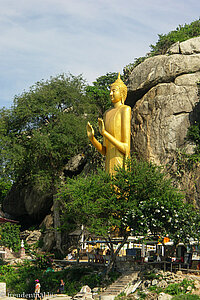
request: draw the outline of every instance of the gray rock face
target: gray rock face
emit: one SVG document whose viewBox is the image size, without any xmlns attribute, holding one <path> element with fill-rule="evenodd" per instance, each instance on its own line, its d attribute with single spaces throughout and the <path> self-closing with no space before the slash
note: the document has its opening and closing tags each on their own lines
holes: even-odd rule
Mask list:
<svg viewBox="0 0 200 300">
<path fill-rule="evenodd" d="M 170 54 L 184 54 L 188 55 L 198 53 L 200 53 L 200 41 L 199 37 L 195 37 L 195 38 L 190 39 L 180 43 L 178 42 L 174 44 L 168 49 L 167 53 Z"/>
<path fill-rule="evenodd" d="M 163 293 L 160 293 L 158 297 L 158 300 L 169 300 L 173 298 L 171 295 Z"/>
<path fill-rule="evenodd" d="M 163 164 L 168 163 L 169 153 L 177 150 L 177 149 L 186 145 L 185 139 L 190 122 L 190 113 L 194 110 L 196 102 L 198 104 L 197 88 L 196 86 L 192 88 L 189 86 L 176 85 L 175 83 L 163 83 L 157 85 L 149 90 L 136 104 L 133 109 L 132 120 L 132 125 L 133 149 L 139 153 L 143 157 L 152 160 L 158 164 Z"/>
<path fill-rule="evenodd" d="M 130 95 L 134 103 L 149 90 L 153 87 L 160 83 L 169 83 L 174 81 L 176 77 L 184 74 L 188 74 L 200 71 L 200 54 L 192 55 L 185 55 L 176 54 L 172 55 L 161 55 L 149 58 L 135 68 L 132 72 L 129 77 L 128 86 L 128 93 L 129 91 L 128 101 L 130 104 Z"/>
<path fill-rule="evenodd" d="M 53 218 L 53 207 L 52 209 L 52 213 L 46 216 L 42 223 L 40 224 L 40 228 L 45 228 L 45 230 L 43 234 L 42 235 L 43 244 L 42 249 L 44 251 L 50 252 L 53 247 L 55 244 L 55 234 L 53 229 L 52 229 L 54 225 Z"/>
<path fill-rule="evenodd" d="M 35 231 L 30 231 L 29 234 L 26 239 L 27 243 L 30 245 L 34 244 L 39 241 L 39 240 L 41 236 L 41 232 L 38 230 L 33 230 Z"/>
<path fill-rule="evenodd" d="M 185 49 L 184 54 L 162 55 L 157 56 L 147 59 L 133 70 L 129 78 L 128 91 L 129 95 L 128 100 L 129 104 L 133 107 L 132 114 L 132 150 L 141 157 L 152 161 L 159 165 L 167 165 L 169 173 L 177 173 L 177 151 L 183 151 L 190 154 L 194 152 L 194 145 L 186 140 L 186 137 L 189 126 L 196 120 L 200 120 L 200 107 L 197 84 L 200 80 L 200 54 L 192 54 L 195 53 L 200 53 L 200 37 L 172 46 L 175 48 Z M 180 188 L 186 189 L 188 198 L 196 203 L 200 203 L 200 181 L 199 177 L 200 171 L 200 167 L 196 166 L 192 171 L 182 170 L 180 181 Z"/>
<path fill-rule="evenodd" d="M 162 288 L 166 288 L 168 284 L 167 283 L 165 280 L 160 280 L 162 281 L 158 282 L 157 286 Z"/>
<path fill-rule="evenodd" d="M 39 190 L 35 187 L 30 186 L 27 182 L 23 181 L 25 182 L 20 183 L 16 183 L 11 189 L 7 196 L 3 202 L 3 211 L 9 215 L 23 222 L 31 225 L 31 224 L 36 222 L 40 223 L 50 211 L 53 204 L 53 191 L 45 192 Z M 85 165 L 86 160 L 84 156 L 80 154 L 73 157 L 63 169 L 65 176 L 72 176 L 80 173 Z"/>
<path fill-rule="evenodd" d="M 19 184 L 15 184 L 11 189 L 7 196 L 3 202 L 3 211 L 16 218 L 17 219 L 23 218 L 27 223 L 29 218 L 30 224 L 32 220 L 39 221 L 46 216 L 50 209 L 53 201 L 53 197 L 51 193 L 45 193 L 35 188 L 22 183 Z"/>
<path fill-rule="evenodd" d="M 152 285 L 154 286 L 158 284 L 158 280 L 154 279 L 153 281 L 152 279 Z"/>
</svg>

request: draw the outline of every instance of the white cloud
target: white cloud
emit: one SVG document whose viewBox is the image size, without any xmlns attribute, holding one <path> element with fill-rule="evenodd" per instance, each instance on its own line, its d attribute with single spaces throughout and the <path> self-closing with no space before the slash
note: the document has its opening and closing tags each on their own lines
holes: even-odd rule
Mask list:
<svg viewBox="0 0 200 300">
<path fill-rule="evenodd" d="M 200 3 L 195 0 L 168 0 L 164 2 L 160 0 L 127 0 L 121 1 L 115 0 L 22 0 L 1 0 L 0 23 L 0 105 L 10 105 L 15 94 L 19 94 L 35 82 L 43 78 L 45 79 L 63 72 L 70 72 L 75 75 L 82 73 L 85 78 L 91 82 L 97 77 L 111 71 L 121 71 L 125 65 L 149 51 L 149 45 L 156 42 L 158 33 L 166 33 L 174 29 L 180 24 L 189 23 L 199 18 Z"/>
</svg>

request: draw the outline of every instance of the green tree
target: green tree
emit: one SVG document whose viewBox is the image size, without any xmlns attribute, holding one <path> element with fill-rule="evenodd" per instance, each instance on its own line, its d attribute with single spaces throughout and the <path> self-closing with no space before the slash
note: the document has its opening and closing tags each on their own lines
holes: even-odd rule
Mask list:
<svg viewBox="0 0 200 300">
<path fill-rule="evenodd" d="M 5 197 L 7 193 L 10 189 L 12 185 L 12 182 L 5 178 L 0 178 L 0 203 L 2 203 L 2 202 Z"/>
<path fill-rule="evenodd" d="M 20 236 L 20 226 L 18 225 L 7 222 L 7 223 L 2 224 L 0 227 L 0 245 L 3 246 L 8 247 L 8 248 L 13 250 L 14 251 L 19 251 L 20 247 L 21 247 Z"/>
<path fill-rule="evenodd" d="M 134 158 L 127 162 L 127 168 L 118 168 L 114 177 L 101 171 L 96 175 L 86 178 L 81 178 L 70 180 L 60 193 L 60 200 L 65 203 L 65 209 L 63 213 L 64 219 L 63 223 L 68 224 L 68 218 L 73 217 L 74 224 L 84 224 L 91 233 L 104 238 L 111 251 L 111 263 L 108 269 L 108 272 L 115 261 L 117 255 L 127 240 L 129 235 L 139 236 L 140 235 L 147 236 L 149 235 L 162 238 L 168 235 L 173 239 L 176 245 L 180 241 L 187 243 L 191 237 L 197 238 L 199 227 L 199 213 L 191 206 L 183 202 L 183 195 L 174 188 L 169 180 L 159 167 L 147 162 L 137 160 Z M 113 237 L 117 234 L 123 239 L 114 253 L 113 247 Z"/>
<path fill-rule="evenodd" d="M 110 85 L 117 79 L 118 73 L 114 72 L 106 73 L 106 75 L 103 75 L 99 77 L 94 81 L 92 86 L 87 86 L 86 90 L 87 94 L 90 98 L 91 103 L 94 103 L 98 110 L 98 117 L 102 118 L 104 113 L 107 109 L 111 107 L 110 92 Z"/>
<path fill-rule="evenodd" d="M 44 190 L 54 187 L 66 162 L 73 156 L 79 153 L 83 152 L 88 143 L 85 129 L 88 116 L 92 113 L 92 108 L 88 103 L 85 91 L 86 86 L 83 77 L 63 74 L 56 77 L 52 77 L 48 80 L 38 82 L 27 91 L 25 91 L 20 95 L 15 97 L 13 106 L 9 109 L 1 109 L 0 114 L 0 161 L 1 159 L 0 173 L 3 177 L 4 173 L 11 178 L 13 182 L 21 180 L 39 186 L 37 187 Z"/>
</svg>

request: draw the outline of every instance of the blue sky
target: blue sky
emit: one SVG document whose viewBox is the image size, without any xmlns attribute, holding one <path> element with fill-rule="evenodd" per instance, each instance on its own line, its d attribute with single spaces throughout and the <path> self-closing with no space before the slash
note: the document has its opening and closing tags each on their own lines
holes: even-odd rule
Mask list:
<svg viewBox="0 0 200 300">
<path fill-rule="evenodd" d="M 11 107 L 15 95 L 21 94 L 37 81 L 66 72 L 70 72 L 74 75 L 82 74 L 85 79 L 90 83 L 100 76 L 110 72 L 121 72 L 125 66 L 136 58 L 144 55 L 150 50 L 149 45 L 156 43 L 159 34 L 165 34 L 179 26 L 199 19 L 200 13 L 200 0 L 194 0 L 103 0 L 0 0 L 0 107 Z"/>
</svg>

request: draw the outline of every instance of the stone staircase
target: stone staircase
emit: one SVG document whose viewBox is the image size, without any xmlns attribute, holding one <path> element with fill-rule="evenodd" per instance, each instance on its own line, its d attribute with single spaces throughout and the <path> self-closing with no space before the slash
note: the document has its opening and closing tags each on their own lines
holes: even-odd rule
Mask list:
<svg viewBox="0 0 200 300">
<path fill-rule="evenodd" d="M 99 300 L 112 300 L 121 293 L 125 291 L 129 285 L 133 283 L 133 281 L 136 281 L 138 277 L 139 272 L 138 271 L 134 271 L 132 272 L 128 272 L 119 277 L 116 281 L 109 286 L 106 290 L 99 295 Z"/>
</svg>

